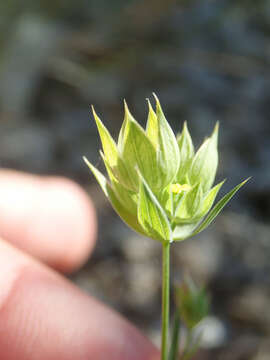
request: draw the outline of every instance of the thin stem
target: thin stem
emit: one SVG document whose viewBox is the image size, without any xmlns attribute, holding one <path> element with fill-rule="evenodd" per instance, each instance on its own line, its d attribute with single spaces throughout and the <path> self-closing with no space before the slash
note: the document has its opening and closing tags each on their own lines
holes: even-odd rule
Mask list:
<svg viewBox="0 0 270 360">
<path fill-rule="evenodd" d="M 169 360 L 177 360 L 177 359 L 179 355 L 179 347 L 180 329 L 180 313 L 178 309 L 176 309 L 175 313 L 173 330 L 172 335 L 171 345 L 169 355 Z"/>
<path fill-rule="evenodd" d="M 193 339 L 193 334 L 192 329 L 187 329 L 187 336 L 184 350 L 183 354 L 181 358 L 181 360 L 188 360 L 190 358 L 191 354 L 191 347 Z"/>
<path fill-rule="evenodd" d="M 201 332 L 195 339 L 192 329 L 188 329 L 188 333 L 186 343 L 184 352 L 181 358 L 181 360 L 189 360 L 197 351 L 200 346 L 201 338 Z"/>
<path fill-rule="evenodd" d="M 170 244 L 167 240 L 167 242 L 163 242 L 162 263 L 162 332 L 161 355 L 161 360 L 167 360 L 168 356 L 168 341 L 169 319 L 169 301 L 170 279 Z"/>
</svg>

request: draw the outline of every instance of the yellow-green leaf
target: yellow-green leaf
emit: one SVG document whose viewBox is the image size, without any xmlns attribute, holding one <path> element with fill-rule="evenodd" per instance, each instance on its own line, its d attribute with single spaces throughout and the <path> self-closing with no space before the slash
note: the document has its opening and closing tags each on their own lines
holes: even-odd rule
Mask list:
<svg viewBox="0 0 270 360">
<path fill-rule="evenodd" d="M 177 141 L 178 143 L 180 155 L 180 164 L 176 179 L 178 183 L 182 183 L 184 180 L 187 172 L 191 164 L 191 162 L 194 156 L 194 148 L 193 144 L 192 139 L 188 130 L 186 122 L 184 122 L 183 129 L 181 134 Z"/>
<path fill-rule="evenodd" d="M 118 152 L 117 147 L 114 141 L 109 132 L 95 112 L 94 108 L 92 105 L 92 110 L 93 114 L 98 130 L 102 144 L 104 154 L 110 166 L 113 167 L 117 165 L 118 159 Z"/>
<path fill-rule="evenodd" d="M 122 139 L 123 143 L 121 156 L 127 168 L 131 178 L 136 179 L 139 186 L 139 181 L 138 177 L 137 168 L 139 169 L 141 173 L 148 183 L 152 189 L 159 190 L 162 186 L 162 182 L 159 175 L 159 171 L 157 165 L 156 155 L 156 151 L 152 143 L 146 135 L 144 130 L 136 121 L 131 115 L 126 104 L 125 109 L 126 114 L 125 119 L 125 126 L 123 130 Z"/>
<path fill-rule="evenodd" d="M 146 134 L 156 149 L 158 145 L 158 125 L 156 113 L 154 111 L 149 100 L 150 99 L 147 99 L 148 105 L 149 110 L 148 115 L 146 130 Z"/>
<path fill-rule="evenodd" d="M 107 181 L 103 174 L 96 168 L 84 157 L 84 160 L 100 185 L 106 197 L 110 200 L 111 204 L 116 212 L 127 225 L 134 230 L 143 235 L 148 236 L 147 234 L 138 222 L 137 217 L 138 216 L 134 215 L 127 210 L 118 199 L 115 193 L 110 185 Z"/>
<path fill-rule="evenodd" d="M 173 233 L 173 241 L 182 241 L 191 236 L 191 235 L 193 231 L 197 226 L 198 225 L 198 221 L 190 224 L 184 224 L 178 225 L 174 228 Z"/>
<path fill-rule="evenodd" d="M 204 217 L 208 212 L 211 208 L 219 191 L 223 184 L 224 184 L 225 180 L 221 182 L 214 187 L 208 192 L 203 201 L 203 204 L 202 209 L 199 215 L 197 216 L 201 217 Z"/>
<path fill-rule="evenodd" d="M 115 177 L 112 170 L 109 165 L 103 153 L 101 153 L 102 158 L 104 162 L 106 169 L 110 179 L 112 188 L 115 194 L 119 201 L 126 210 L 131 213 L 135 216 L 137 216 L 137 195 L 134 191 L 129 190 L 123 186 L 119 182 Z"/>
<path fill-rule="evenodd" d="M 180 204 L 176 210 L 175 217 L 175 221 L 177 222 L 178 221 L 193 222 L 193 220 L 201 209 L 203 202 L 203 196 L 202 189 L 200 183 L 197 184 L 197 185 L 193 187 L 190 191 L 186 193 L 185 197 L 181 200 L 180 199 Z"/>
<path fill-rule="evenodd" d="M 189 178 L 192 185 L 197 184 L 195 183 L 200 182 L 202 186 L 203 193 L 207 192 L 211 188 L 215 178 L 218 162 L 217 140 L 218 138 L 218 123 L 217 123 L 211 137 L 205 140 L 197 152 L 192 162 L 191 167 L 189 173 Z"/>
<path fill-rule="evenodd" d="M 171 128 L 166 119 L 157 96 L 154 94 L 156 102 L 156 111 L 158 126 L 158 162 L 159 168 L 162 174 L 164 187 L 165 186 L 172 182 L 177 174 L 180 162 L 180 157 L 179 150 L 176 138 Z"/>
<path fill-rule="evenodd" d="M 246 179 L 246 180 L 239 184 L 235 187 L 220 200 L 213 208 L 205 219 L 199 226 L 191 235 L 192 236 L 193 236 L 199 233 L 208 227 L 225 206 L 235 194 L 250 178 Z"/>
<path fill-rule="evenodd" d="M 149 235 L 156 240 L 165 241 L 172 241 L 172 236 L 170 224 L 165 212 L 152 192 L 150 188 L 141 175 L 140 178 L 140 184 L 138 204 L 138 219 L 140 224 Z"/>
</svg>

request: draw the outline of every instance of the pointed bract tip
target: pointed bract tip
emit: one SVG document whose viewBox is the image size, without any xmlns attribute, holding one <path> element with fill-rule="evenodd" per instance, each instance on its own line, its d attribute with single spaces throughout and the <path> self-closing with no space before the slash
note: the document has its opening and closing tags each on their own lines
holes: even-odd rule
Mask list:
<svg viewBox="0 0 270 360">
<path fill-rule="evenodd" d="M 132 118 L 132 116 L 129 110 L 126 100 L 124 98 L 124 107 L 125 117 L 129 117 Z"/>
<path fill-rule="evenodd" d="M 100 148 L 99 153 L 102 159 L 105 159 L 105 156 L 102 150 Z"/>
<path fill-rule="evenodd" d="M 158 98 L 156 94 L 154 92 L 152 93 L 154 98 L 155 98 L 156 103 L 157 107 L 159 105 L 160 107 L 160 103 Z"/>
<path fill-rule="evenodd" d="M 219 121 L 217 121 L 215 125 L 214 129 L 211 136 L 216 135 L 214 136 L 218 136 L 219 128 Z"/>
<path fill-rule="evenodd" d="M 211 140 L 212 138 L 217 145 L 218 138 L 219 128 L 219 122 L 217 121 L 214 128 L 212 133 L 210 137 Z"/>
<path fill-rule="evenodd" d="M 124 108 L 125 112 L 129 113 L 130 114 L 129 108 L 127 103 L 125 99 L 123 100 L 124 104 Z"/>
<path fill-rule="evenodd" d="M 94 118 L 96 122 L 96 123 L 101 122 L 101 121 L 96 112 L 93 105 L 91 105 L 91 107 Z"/>
<path fill-rule="evenodd" d="M 90 167 L 91 165 L 87 158 L 85 157 L 87 156 L 83 156 L 83 159 L 86 164 Z"/>
<path fill-rule="evenodd" d="M 187 121 L 185 120 L 183 124 L 183 129 L 184 133 L 186 131 L 188 131 Z"/>
<path fill-rule="evenodd" d="M 96 111 L 95 113 L 94 105 L 91 104 L 91 109 L 94 116 L 97 116 Z"/>
<path fill-rule="evenodd" d="M 158 113 L 163 114 L 163 110 L 162 110 L 160 102 L 156 94 L 153 92 L 153 95 L 155 99 L 156 103 L 156 111 L 157 115 Z"/>
<path fill-rule="evenodd" d="M 250 177 L 249 177 L 241 183 L 243 184 L 243 185 L 249 181 L 252 177 L 251 175 Z"/>
<path fill-rule="evenodd" d="M 150 113 L 155 113 L 152 106 L 150 101 L 149 98 L 146 98 L 147 104 L 148 104 L 148 108 Z"/>
</svg>

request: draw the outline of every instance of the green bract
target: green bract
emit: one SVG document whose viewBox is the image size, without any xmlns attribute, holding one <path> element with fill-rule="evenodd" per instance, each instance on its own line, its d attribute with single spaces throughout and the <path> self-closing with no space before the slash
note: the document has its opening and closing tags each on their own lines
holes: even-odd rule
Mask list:
<svg viewBox="0 0 270 360">
<path fill-rule="evenodd" d="M 188 329 L 192 329 L 196 326 L 208 315 L 209 309 L 209 297 L 203 287 L 199 287 L 193 282 L 191 278 L 186 278 L 182 284 L 175 289 L 176 304 L 182 320 Z"/>
<path fill-rule="evenodd" d="M 130 113 L 126 103 L 124 107 L 125 111 L 124 121 L 116 143 L 93 109 L 93 113 L 101 139 L 103 151 L 101 153 L 109 178 L 109 182 L 85 157 L 84 159 L 117 213 L 128 225 L 139 233 L 157 240 L 164 241 L 184 240 L 204 230 L 214 219 L 232 197 L 247 180 L 239 184 L 226 195 L 212 208 L 215 199 L 224 181 L 213 187 L 218 163 L 217 143 L 218 139 L 218 123 L 215 127 L 211 136 L 204 141 L 196 153 L 186 123 L 184 123 L 182 132 L 177 139 L 165 117 L 158 99 L 154 94 L 156 102 L 156 112 L 148 101 L 149 109 L 146 130 L 143 129 Z"/>
</svg>

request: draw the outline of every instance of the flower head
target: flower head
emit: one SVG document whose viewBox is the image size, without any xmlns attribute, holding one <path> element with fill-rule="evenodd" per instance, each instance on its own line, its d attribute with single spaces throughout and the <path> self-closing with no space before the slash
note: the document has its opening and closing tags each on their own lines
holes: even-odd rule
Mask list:
<svg viewBox="0 0 270 360">
<path fill-rule="evenodd" d="M 102 144 L 101 156 L 104 162 L 109 178 L 109 182 L 85 157 L 84 159 L 117 213 L 131 228 L 144 235 L 160 241 L 170 241 L 183 240 L 200 232 L 208 226 L 237 191 L 246 181 L 242 182 L 221 199 L 210 212 L 215 199 L 224 181 L 212 187 L 215 179 L 218 162 L 217 144 L 218 140 L 218 123 L 215 127 L 211 136 L 204 141 L 196 153 L 186 122 L 181 133 L 177 139 L 166 119 L 157 96 L 154 95 L 156 103 L 155 112 L 148 99 L 148 116 L 146 130 L 144 130 L 131 114 L 125 101 L 124 103 L 125 115 L 117 143 L 113 139 L 108 131 L 92 108 Z"/>
</svg>

